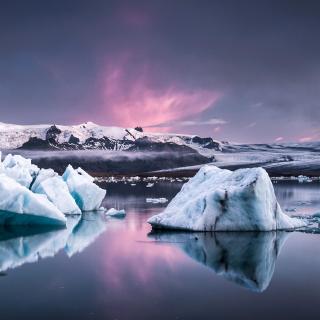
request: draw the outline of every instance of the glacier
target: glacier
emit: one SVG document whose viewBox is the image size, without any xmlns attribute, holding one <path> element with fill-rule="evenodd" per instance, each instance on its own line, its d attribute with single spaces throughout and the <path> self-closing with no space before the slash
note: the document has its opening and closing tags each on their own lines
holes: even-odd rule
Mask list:
<svg viewBox="0 0 320 320">
<path fill-rule="evenodd" d="M 204 165 L 197 174 L 184 185 L 181 190 L 168 205 L 165 211 L 148 219 L 153 228 L 172 229 L 177 229 L 193 231 L 257 231 L 290 230 L 305 226 L 306 222 L 301 219 L 292 218 L 283 213 L 276 199 L 272 183 L 266 171 L 261 168 L 241 169 L 234 171 L 223 169 L 213 166 Z"/>
</svg>

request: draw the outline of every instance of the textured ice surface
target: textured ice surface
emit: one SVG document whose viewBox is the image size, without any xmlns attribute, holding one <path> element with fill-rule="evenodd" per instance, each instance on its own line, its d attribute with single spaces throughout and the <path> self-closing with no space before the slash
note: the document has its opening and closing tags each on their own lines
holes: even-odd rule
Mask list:
<svg viewBox="0 0 320 320">
<path fill-rule="evenodd" d="M 181 229 L 199 231 L 265 231 L 291 229 L 305 225 L 304 221 L 289 217 L 283 213 L 276 199 L 272 183 L 266 171 L 262 168 L 242 169 L 233 172 L 228 170 L 220 169 L 214 166 L 203 166 L 196 175 L 185 184 L 182 189 L 169 204 L 163 213 L 151 217 L 148 221 L 153 227 L 158 228 Z"/>
<path fill-rule="evenodd" d="M 0 161 L 0 173 L 3 173 L 10 177 L 25 187 L 29 188 L 31 183 L 38 172 L 39 168 L 35 165 L 31 163 L 31 159 L 26 159 L 19 155 L 14 155 L 8 154 L 5 158 L 2 163 Z"/>
<path fill-rule="evenodd" d="M 0 224 L 35 224 L 58 225 L 65 225 L 66 219 L 62 212 L 48 200 L 47 196 L 34 193 L 11 178 L 4 174 L 0 174 Z"/>
<path fill-rule="evenodd" d="M 98 210 L 105 196 L 106 192 L 104 189 L 102 189 L 93 183 L 93 178 L 85 172 L 80 168 L 75 170 L 70 164 L 66 169 L 62 177 L 67 184 L 70 192 L 72 196 L 75 200 L 80 209 L 84 211 L 89 211 Z"/>
<path fill-rule="evenodd" d="M 47 196 L 50 201 L 62 212 L 66 214 L 81 214 L 81 211 L 77 205 L 74 199 L 69 192 L 68 187 L 66 183 L 62 178 L 58 176 L 53 176 L 55 177 L 50 177 L 40 182 L 34 190 L 35 193 L 43 194 Z"/>
</svg>

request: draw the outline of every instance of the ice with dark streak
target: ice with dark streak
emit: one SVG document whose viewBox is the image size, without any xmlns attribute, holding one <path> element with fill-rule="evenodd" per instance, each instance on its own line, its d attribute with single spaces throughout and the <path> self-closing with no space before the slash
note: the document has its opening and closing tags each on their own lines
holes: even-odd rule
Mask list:
<svg viewBox="0 0 320 320">
<path fill-rule="evenodd" d="M 223 169 L 213 166 L 206 165 L 201 168 L 198 173 L 183 186 L 180 192 L 176 195 L 163 212 L 150 218 L 148 221 L 153 228 L 172 229 L 179 229 L 193 231 L 257 231 L 290 230 L 305 226 L 306 222 L 301 219 L 292 218 L 285 214 L 277 201 L 272 183 L 266 171 L 261 168 L 241 169 L 234 171 Z"/>
</svg>

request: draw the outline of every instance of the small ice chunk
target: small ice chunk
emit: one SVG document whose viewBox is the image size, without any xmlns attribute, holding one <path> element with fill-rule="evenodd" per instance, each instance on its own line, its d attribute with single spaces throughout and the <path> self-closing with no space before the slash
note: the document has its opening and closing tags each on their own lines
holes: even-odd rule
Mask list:
<svg viewBox="0 0 320 320">
<path fill-rule="evenodd" d="M 146 198 L 146 202 L 149 203 L 153 203 L 155 204 L 160 203 L 164 203 L 168 202 L 168 199 L 164 198 Z"/>
<path fill-rule="evenodd" d="M 154 185 L 154 183 L 149 183 L 145 186 L 148 188 L 155 186 Z"/>
<path fill-rule="evenodd" d="M 54 225 L 66 225 L 66 219 L 62 212 L 49 201 L 45 195 L 35 194 L 31 191 L 17 182 L 13 179 L 3 174 L 0 174 L 0 224 L 31 224 Z"/>
<path fill-rule="evenodd" d="M 112 208 L 108 210 L 105 214 L 109 216 L 118 217 L 124 217 L 126 214 L 125 210 L 118 210 L 114 208 Z"/>
<path fill-rule="evenodd" d="M 163 213 L 151 217 L 148 221 L 154 228 L 160 228 L 179 229 L 197 231 L 260 231 L 283 230 L 298 228 L 306 225 L 305 221 L 301 219 L 292 218 L 283 213 L 276 199 L 272 183 L 266 171 L 262 168 L 240 169 L 233 172 L 213 166 L 204 165 L 198 173 L 183 186 L 181 190 L 169 204 Z"/>
<path fill-rule="evenodd" d="M 83 211 L 91 211 L 99 209 L 104 198 L 106 194 L 106 191 L 98 186 L 93 182 L 93 178 L 80 168 L 75 170 L 70 164 L 66 169 L 62 177 L 67 184 L 70 192 L 72 196 L 75 200 L 79 208 Z"/>
</svg>

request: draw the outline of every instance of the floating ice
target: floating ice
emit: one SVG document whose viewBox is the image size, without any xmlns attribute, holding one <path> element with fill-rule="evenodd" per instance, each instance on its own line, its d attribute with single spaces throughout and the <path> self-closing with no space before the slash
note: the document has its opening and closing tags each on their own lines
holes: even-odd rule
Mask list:
<svg viewBox="0 0 320 320">
<path fill-rule="evenodd" d="M 37 184 L 37 187 L 33 191 L 37 193 L 46 195 L 51 202 L 62 212 L 66 214 L 81 214 L 81 211 L 77 205 L 74 199 L 69 192 L 68 187 L 66 183 L 62 178 L 58 176 L 53 176 L 55 177 L 50 177 Z"/>
<path fill-rule="evenodd" d="M 149 183 L 145 186 L 148 188 L 155 186 L 154 185 L 154 183 Z"/>
<path fill-rule="evenodd" d="M 80 209 L 84 211 L 89 211 L 98 210 L 107 192 L 99 187 L 93 182 L 94 178 L 89 175 L 83 170 L 79 168 L 75 170 L 70 164 L 66 169 L 62 177 L 67 184 L 70 192 L 72 196 L 75 200 Z"/>
<path fill-rule="evenodd" d="M 304 221 L 290 217 L 283 213 L 276 199 L 272 183 L 266 171 L 262 168 L 242 169 L 233 172 L 228 170 L 220 169 L 214 166 L 203 166 L 199 171 L 189 182 L 184 185 L 182 189 L 169 204 L 163 213 L 151 217 L 148 221 L 154 228 L 160 228 L 179 229 L 199 231 L 264 231 L 294 229 L 305 225 Z"/>
<path fill-rule="evenodd" d="M 38 224 L 65 225 L 66 220 L 63 214 L 81 214 L 81 210 L 90 211 L 98 209 L 105 195 L 106 191 L 94 184 L 94 178 L 80 168 L 74 170 L 70 165 L 65 172 L 63 178 L 51 169 L 40 169 L 36 166 L 32 164 L 30 159 L 26 159 L 18 155 L 7 155 L 2 163 L 0 151 L 0 224 Z"/>
<path fill-rule="evenodd" d="M 38 172 L 39 168 L 35 165 L 31 163 L 31 159 L 26 159 L 19 155 L 14 155 L 8 154 L 5 158 L 3 162 L 0 161 L 0 173 L 3 173 L 17 182 L 23 186 L 29 188 L 31 183 Z"/>
<path fill-rule="evenodd" d="M 0 174 L 0 224 L 17 224 L 15 225 L 25 224 L 60 225 L 65 225 L 66 219 L 62 212 L 51 203 L 45 195 L 37 194 L 34 193 L 11 178 L 3 174 Z"/>
<path fill-rule="evenodd" d="M 118 210 L 114 208 L 109 209 L 106 213 L 106 215 L 116 217 L 124 217 L 126 214 L 125 210 Z"/>
<path fill-rule="evenodd" d="M 164 198 L 146 198 L 146 202 L 148 203 L 152 203 L 156 204 L 160 203 L 164 203 L 168 202 L 168 199 Z"/>
</svg>

